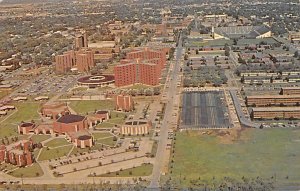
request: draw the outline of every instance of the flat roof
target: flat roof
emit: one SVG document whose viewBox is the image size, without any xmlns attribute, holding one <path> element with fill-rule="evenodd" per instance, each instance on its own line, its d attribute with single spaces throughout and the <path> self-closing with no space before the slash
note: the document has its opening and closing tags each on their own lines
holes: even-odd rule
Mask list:
<svg viewBox="0 0 300 191">
<path fill-rule="evenodd" d="M 300 111 L 300 107 L 256 107 L 252 108 L 252 111 L 255 112 L 276 112 L 285 111 L 283 112 L 292 111 Z"/>
<path fill-rule="evenodd" d="M 83 121 L 85 118 L 84 116 L 77 115 L 71 114 L 69 115 L 65 115 L 61 117 L 57 120 L 57 122 L 64 123 L 71 123 Z"/>
<path fill-rule="evenodd" d="M 248 96 L 245 98 L 249 99 L 247 98 L 256 99 L 262 99 L 267 98 L 265 99 L 269 98 L 271 99 L 272 98 L 276 99 L 285 98 L 292 98 L 290 99 L 295 98 L 300 98 L 300 95 L 296 94 L 298 95 L 258 95 Z"/>
<path fill-rule="evenodd" d="M 300 87 L 283 87 L 280 89 L 287 90 L 300 90 Z"/>
</svg>

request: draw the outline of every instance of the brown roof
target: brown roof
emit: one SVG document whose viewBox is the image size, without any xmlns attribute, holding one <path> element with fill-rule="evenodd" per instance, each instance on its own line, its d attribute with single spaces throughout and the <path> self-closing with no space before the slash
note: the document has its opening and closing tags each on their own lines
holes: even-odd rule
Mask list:
<svg viewBox="0 0 300 191">
<path fill-rule="evenodd" d="M 71 114 L 69 115 L 65 115 L 61 117 L 57 120 L 57 122 L 62 123 L 71 123 L 83 121 L 85 118 L 84 116 L 77 115 Z"/>
</svg>

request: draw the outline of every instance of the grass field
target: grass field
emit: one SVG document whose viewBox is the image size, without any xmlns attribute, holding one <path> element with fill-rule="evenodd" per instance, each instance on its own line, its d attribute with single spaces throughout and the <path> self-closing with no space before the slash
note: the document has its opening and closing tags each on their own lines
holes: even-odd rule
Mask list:
<svg viewBox="0 0 300 191">
<path fill-rule="evenodd" d="M 102 123 L 97 125 L 96 128 L 113 128 L 114 126 L 114 124 L 106 122 L 104 122 Z"/>
<path fill-rule="evenodd" d="M 72 144 L 70 143 L 64 138 L 57 138 L 55 139 L 54 139 L 46 143 L 45 146 L 52 147 L 56 147 L 66 145 Z"/>
<path fill-rule="evenodd" d="M 146 176 L 150 176 L 152 172 L 153 166 L 152 164 L 142 164 L 144 165 L 133 168 L 127 169 L 121 171 L 108 173 L 103 175 L 100 175 L 100 177 L 137 177 Z"/>
<path fill-rule="evenodd" d="M 88 112 L 92 112 L 96 110 L 113 110 L 114 108 L 114 102 L 111 100 L 100 100 L 98 101 L 73 101 L 70 103 L 70 107 L 79 114 L 85 114 Z"/>
<path fill-rule="evenodd" d="M 8 118 L 2 122 L 0 124 L 0 138 L 2 138 L 6 136 L 12 136 L 17 135 L 17 125 L 22 121 L 29 121 L 39 119 L 39 116 L 37 112 L 40 106 L 40 104 L 39 103 L 31 102 L 21 102 L 23 103 L 19 103 L 15 104 L 15 105 L 18 110 L 14 113 Z"/>
<path fill-rule="evenodd" d="M 64 156 L 66 156 L 69 152 L 73 146 L 74 145 L 70 145 L 66 146 L 53 149 L 46 150 L 48 149 L 44 148 L 43 148 L 39 157 L 38 160 L 39 161 L 47 160 L 52 159 L 58 158 Z"/>
<path fill-rule="evenodd" d="M 113 137 L 110 137 L 108 138 L 96 140 L 97 145 L 98 144 L 102 144 L 111 146 L 115 146 L 116 142 L 116 141 L 113 140 Z"/>
<path fill-rule="evenodd" d="M 74 147 L 74 148 L 71 153 L 70 155 L 76 154 L 78 153 L 82 153 L 94 150 L 97 150 L 103 148 L 103 146 L 99 144 L 95 144 L 93 147 L 89 148 L 82 148 Z"/>
<path fill-rule="evenodd" d="M 194 41 L 192 42 L 188 45 L 186 46 L 194 46 L 198 47 L 207 46 L 225 46 L 225 44 L 232 45 L 233 43 L 233 41 L 231 40 L 219 39 L 215 39 L 217 40 L 210 40 L 201 42 L 197 41 Z"/>
<path fill-rule="evenodd" d="M 265 129 L 261 130 L 255 129 L 246 129 L 242 134 L 238 141 L 236 141 L 231 144 L 222 144 L 219 137 L 204 135 L 187 134 L 186 132 L 178 133 L 176 138 L 174 158 L 174 162 L 170 164 L 172 171 L 171 177 L 178 181 L 181 181 L 183 186 L 189 186 L 191 180 L 200 179 L 202 183 L 211 183 L 213 178 L 216 181 L 220 181 L 226 176 L 234 179 L 240 181 L 243 176 L 247 178 L 258 177 L 265 178 L 276 177 L 276 183 L 280 185 L 285 184 L 300 183 L 300 151 L 299 147 L 300 139 L 300 129 Z"/>
<path fill-rule="evenodd" d="M 52 136 L 48 135 L 34 135 L 30 137 L 32 138 L 30 139 L 32 139 L 34 143 L 39 143 L 48 139 Z"/>
<path fill-rule="evenodd" d="M 33 165 L 23 168 L 18 168 L 18 169 L 11 172 L 10 175 L 14 176 L 15 177 L 38 177 L 43 175 L 43 172 L 40 166 L 38 165 L 40 164 L 34 163 Z"/>
<path fill-rule="evenodd" d="M 95 133 L 91 134 L 93 135 L 95 140 L 99 139 L 114 136 L 112 134 L 107 132 L 102 132 L 104 133 Z"/>
</svg>

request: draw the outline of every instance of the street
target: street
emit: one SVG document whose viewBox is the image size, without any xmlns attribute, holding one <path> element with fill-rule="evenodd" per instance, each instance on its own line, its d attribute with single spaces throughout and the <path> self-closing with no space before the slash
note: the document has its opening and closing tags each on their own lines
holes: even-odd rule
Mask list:
<svg viewBox="0 0 300 191">
<path fill-rule="evenodd" d="M 167 90 L 166 96 L 168 100 L 167 100 L 165 112 L 164 117 L 162 123 L 159 139 L 156 157 L 154 163 L 152 178 L 151 182 L 149 186 L 150 189 L 156 189 L 160 187 L 160 179 L 162 170 L 164 166 L 164 163 L 163 163 L 167 145 L 168 137 L 168 132 L 171 124 L 172 113 L 174 105 L 175 100 L 177 96 L 175 96 L 177 91 L 177 79 L 179 74 L 180 68 L 180 64 L 183 52 L 182 42 L 180 37 L 179 41 L 178 46 L 176 49 L 176 59 L 173 70 L 172 71 L 170 75 L 171 75 L 170 81 L 169 81 L 167 86 L 169 87 Z"/>
</svg>

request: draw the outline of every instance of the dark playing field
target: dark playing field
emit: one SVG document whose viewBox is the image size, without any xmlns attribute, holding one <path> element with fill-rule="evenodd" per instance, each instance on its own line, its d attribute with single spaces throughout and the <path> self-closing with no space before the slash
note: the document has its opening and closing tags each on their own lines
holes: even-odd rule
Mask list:
<svg viewBox="0 0 300 191">
<path fill-rule="evenodd" d="M 200 91 L 198 92 L 184 92 L 183 97 L 183 103 L 181 119 L 181 128 L 226 128 L 231 127 L 229 120 L 227 107 L 223 91 Z"/>
</svg>

